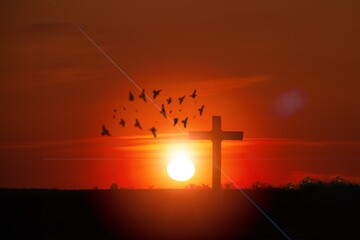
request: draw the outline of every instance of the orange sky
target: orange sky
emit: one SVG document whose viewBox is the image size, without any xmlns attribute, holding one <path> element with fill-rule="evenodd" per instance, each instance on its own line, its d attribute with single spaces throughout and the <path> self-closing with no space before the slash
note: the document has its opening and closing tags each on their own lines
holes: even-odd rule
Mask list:
<svg viewBox="0 0 360 240">
<path fill-rule="evenodd" d="M 210 130 L 212 115 L 222 115 L 223 130 L 243 130 L 245 138 L 243 142 L 225 142 L 223 148 L 223 169 L 241 186 L 247 186 L 258 180 L 278 185 L 291 181 L 295 182 L 308 175 L 326 180 L 338 174 L 355 181 L 360 181 L 360 94 L 359 68 L 360 38 L 360 3 L 356 1 L 297 2 L 281 1 L 223 1 L 219 2 L 199 1 L 41 1 L 36 2 L 14 1 L 0 3 L 1 52 L 0 57 L 0 106 L 3 112 L 0 122 L 0 187 L 91 188 L 95 186 L 107 188 L 113 181 L 124 187 L 182 187 L 190 183 L 211 184 L 210 142 L 189 143 L 197 173 L 190 182 L 176 183 L 166 175 L 167 153 L 173 145 L 186 140 L 186 134 L 182 135 L 150 104 L 127 101 L 128 91 L 136 92 L 135 88 L 79 31 L 76 25 L 81 26 L 139 85 L 150 92 L 154 89 L 164 89 L 156 103 L 160 104 L 169 96 L 189 95 L 194 88 L 198 89 L 197 105 L 186 98 L 182 112 L 172 109 L 180 118 L 189 115 L 189 127 L 185 130 Z M 137 116 L 146 129 L 156 125 L 160 138 L 152 140 L 148 132 L 130 128 L 121 129 L 112 118 L 114 107 L 119 109 L 118 117 L 123 116 L 131 121 Z M 100 127 L 105 122 L 115 138 L 100 138 Z M 192 118 L 197 109 L 203 102 L 206 106 L 203 118 Z M 120 111 L 124 105 L 127 111 Z"/>
</svg>

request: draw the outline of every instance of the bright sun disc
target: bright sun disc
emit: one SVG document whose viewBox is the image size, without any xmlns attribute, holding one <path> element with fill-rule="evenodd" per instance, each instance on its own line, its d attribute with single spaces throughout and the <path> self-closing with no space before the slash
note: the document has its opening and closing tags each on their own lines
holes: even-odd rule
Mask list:
<svg viewBox="0 0 360 240">
<path fill-rule="evenodd" d="M 171 161 L 169 163 L 167 167 L 167 171 L 169 176 L 174 180 L 179 181 L 186 181 L 190 179 L 194 176 L 195 171 L 195 167 L 193 163 L 187 156 L 184 152 L 175 152 L 173 157 Z"/>
</svg>

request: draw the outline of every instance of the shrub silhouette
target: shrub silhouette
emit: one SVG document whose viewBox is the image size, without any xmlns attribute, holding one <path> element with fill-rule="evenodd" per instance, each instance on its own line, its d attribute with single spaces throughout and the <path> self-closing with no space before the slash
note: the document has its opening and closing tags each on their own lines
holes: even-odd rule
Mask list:
<svg viewBox="0 0 360 240">
<path fill-rule="evenodd" d="M 324 186 L 323 182 L 320 181 L 320 180 L 307 176 L 299 182 L 299 189 L 312 189 L 319 188 Z"/>
<path fill-rule="evenodd" d="M 205 184 L 198 185 L 191 183 L 189 185 L 185 187 L 185 189 L 196 190 L 206 190 L 210 189 L 209 185 Z"/>
<path fill-rule="evenodd" d="M 335 178 L 330 181 L 329 186 L 330 187 L 337 190 L 344 190 L 349 191 L 347 190 L 354 191 L 359 191 L 360 189 L 360 188 L 359 184 L 355 183 L 345 179 L 344 178 L 340 176 L 336 176 Z"/>
<path fill-rule="evenodd" d="M 210 189 L 209 185 L 205 184 L 201 184 L 201 189 Z"/>
<path fill-rule="evenodd" d="M 110 190 L 118 190 L 119 187 L 118 184 L 114 183 L 113 182 L 110 186 Z"/>
<path fill-rule="evenodd" d="M 273 188 L 272 185 L 265 183 L 264 183 L 260 181 L 257 181 L 253 184 L 252 184 L 250 188 L 255 190 L 260 189 L 269 189 Z"/>
<path fill-rule="evenodd" d="M 347 185 L 348 183 L 345 179 L 340 176 L 336 176 L 335 178 L 331 180 L 330 185 L 341 186 Z"/>
<path fill-rule="evenodd" d="M 281 188 L 288 191 L 294 191 L 296 188 L 295 184 L 294 184 L 290 182 L 286 184 Z"/>
<path fill-rule="evenodd" d="M 224 184 L 224 188 L 228 190 L 232 189 L 236 189 L 236 187 L 233 183 L 229 182 L 228 182 Z"/>
</svg>

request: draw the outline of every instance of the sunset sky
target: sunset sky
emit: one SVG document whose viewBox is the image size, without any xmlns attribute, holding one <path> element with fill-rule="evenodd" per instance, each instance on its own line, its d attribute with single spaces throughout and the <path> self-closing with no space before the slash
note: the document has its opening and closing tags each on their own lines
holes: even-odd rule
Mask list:
<svg viewBox="0 0 360 240">
<path fill-rule="evenodd" d="M 190 183 L 211 185 L 211 143 L 207 141 L 188 141 L 188 131 L 210 130 L 212 115 L 222 116 L 222 130 L 244 131 L 244 141 L 227 141 L 223 143 L 223 169 L 239 186 L 246 187 L 257 181 L 265 182 L 276 186 L 291 182 L 297 182 L 305 176 L 328 180 L 339 174 L 348 180 L 360 182 L 360 2 L 356 0 L 337 1 L 261 1 L 155 0 L 85 1 L 1 1 L 0 6 L 0 107 L 2 112 L 0 120 L 0 187 L 83 188 L 108 188 L 114 181 L 121 187 L 148 188 L 182 188 Z M 152 104 L 137 98 L 140 92 L 79 30 L 78 25 L 136 82 L 150 94 L 153 89 L 163 89 L 155 103 L 161 105 L 169 95 L 176 98 L 187 94 L 183 107 L 173 104 L 171 117 L 190 118 L 187 129 L 173 127 Z M 188 182 L 176 182 L 167 176 L 166 167 L 171 158 L 171 152 L 179 147 L 187 149 L 196 169 L 195 176 Z M 106 125 L 114 137 L 100 136 L 102 123 Z M 157 127 L 159 136 L 156 140 L 147 129 L 153 126 Z M 144 127 L 143 131 L 133 127 L 136 117 Z M 127 127 L 121 128 L 117 122 L 122 117 L 127 120 Z M 195 88 L 199 92 L 196 101 L 188 97 Z M 134 92 L 136 98 L 134 102 L 128 102 L 128 91 Z M 204 103 L 205 108 L 203 116 L 199 118 L 197 110 Z M 113 108 L 118 109 L 114 121 Z M 223 183 L 229 182 L 224 176 Z"/>
</svg>

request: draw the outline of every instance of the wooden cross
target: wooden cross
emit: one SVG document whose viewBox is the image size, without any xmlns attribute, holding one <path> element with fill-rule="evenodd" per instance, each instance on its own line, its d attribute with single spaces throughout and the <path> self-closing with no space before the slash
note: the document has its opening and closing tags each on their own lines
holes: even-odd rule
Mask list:
<svg viewBox="0 0 360 240">
<path fill-rule="evenodd" d="M 221 116 L 212 116 L 212 131 L 193 131 L 189 132 L 189 138 L 192 140 L 212 140 L 212 151 L 213 151 L 212 155 L 213 159 L 212 168 L 213 168 L 212 172 L 212 190 L 221 190 L 221 144 L 222 140 L 243 140 L 243 132 L 237 131 L 221 131 Z"/>
</svg>

